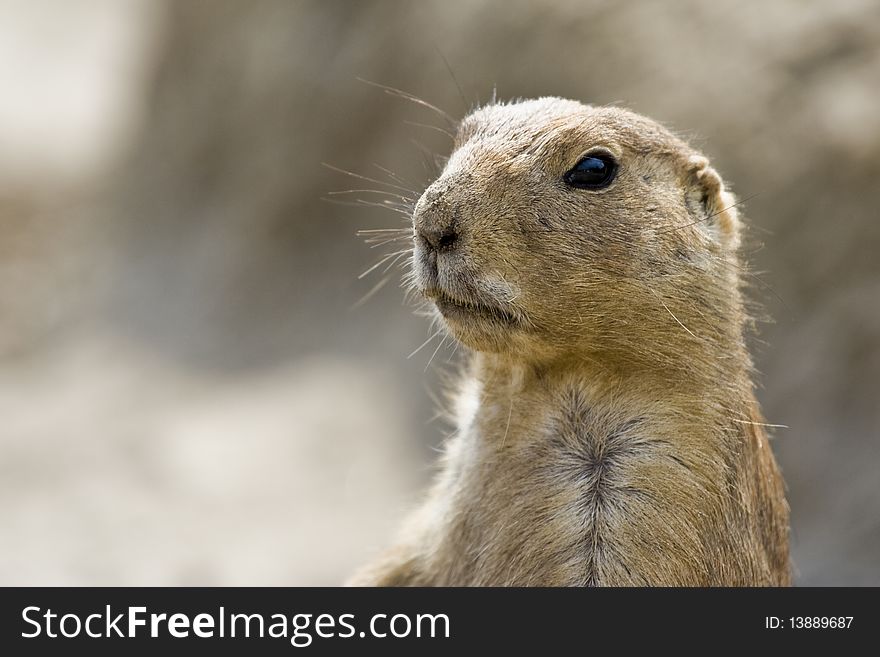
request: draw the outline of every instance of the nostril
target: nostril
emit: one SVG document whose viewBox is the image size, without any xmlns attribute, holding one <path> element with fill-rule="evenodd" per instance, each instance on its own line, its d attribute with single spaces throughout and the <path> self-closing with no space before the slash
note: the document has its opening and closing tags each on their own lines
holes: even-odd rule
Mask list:
<svg viewBox="0 0 880 657">
<path fill-rule="evenodd" d="M 451 227 L 446 227 L 441 229 L 419 229 L 418 234 L 432 250 L 440 251 L 447 251 L 454 248 L 458 240 L 458 233 Z"/>
<path fill-rule="evenodd" d="M 457 241 L 458 237 L 457 233 L 453 230 L 450 229 L 443 232 L 440 236 L 437 242 L 437 246 L 438 250 L 448 250 L 452 248 Z"/>
</svg>

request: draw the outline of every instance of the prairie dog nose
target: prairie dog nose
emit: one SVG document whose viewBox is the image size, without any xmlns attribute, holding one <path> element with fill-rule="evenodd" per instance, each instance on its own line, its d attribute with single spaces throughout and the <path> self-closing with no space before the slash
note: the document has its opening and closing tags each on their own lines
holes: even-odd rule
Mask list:
<svg viewBox="0 0 880 657">
<path fill-rule="evenodd" d="M 459 234 L 456 224 L 456 214 L 440 196 L 439 194 L 429 189 L 418 204 L 413 217 L 414 228 L 417 237 L 427 249 L 438 252 L 449 251 L 455 248 L 459 240 Z"/>
</svg>

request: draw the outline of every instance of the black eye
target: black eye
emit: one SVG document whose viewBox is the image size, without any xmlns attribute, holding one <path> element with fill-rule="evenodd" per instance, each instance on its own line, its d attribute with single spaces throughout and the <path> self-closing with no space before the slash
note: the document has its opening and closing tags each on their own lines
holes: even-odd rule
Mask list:
<svg viewBox="0 0 880 657">
<path fill-rule="evenodd" d="M 571 186 L 582 189 L 598 189 L 608 186 L 613 180 L 617 170 L 617 164 L 611 155 L 606 153 L 597 153 L 585 156 L 570 170 L 564 176 L 565 183 Z"/>
</svg>

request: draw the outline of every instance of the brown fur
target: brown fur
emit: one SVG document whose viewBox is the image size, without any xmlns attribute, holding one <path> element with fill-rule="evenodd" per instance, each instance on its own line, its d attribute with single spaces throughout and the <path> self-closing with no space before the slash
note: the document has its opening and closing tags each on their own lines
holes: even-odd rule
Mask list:
<svg viewBox="0 0 880 657">
<path fill-rule="evenodd" d="M 448 331 L 475 352 L 459 392 L 457 430 L 447 443 L 442 470 L 426 501 L 407 523 L 396 547 L 352 580 L 357 585 L 789 585 L 788 511 L 779 474 L 753 393 L 751 362 L 744 340 L 745 314 L 740 290 L 739 223 L 732 196 L 707 160 L 653 121 L 624 110 L 549 98 L 480 108 L 461 122 L 454 150 L 442 174 L 425 192 L 414 209 L 413 285 L 435 301 L 445 294 L 463 306 L 498 308 L 498 313 L 446 313 Z M 586 152 L 598 146 L 609 150 L 621 165 L 613 184 L 602 190 L 572 189 L 561 178 Z M 454 248 L 433 254 L 417 236 L 427 231 L 450 228 L 458 234 Z"/>
</svg>

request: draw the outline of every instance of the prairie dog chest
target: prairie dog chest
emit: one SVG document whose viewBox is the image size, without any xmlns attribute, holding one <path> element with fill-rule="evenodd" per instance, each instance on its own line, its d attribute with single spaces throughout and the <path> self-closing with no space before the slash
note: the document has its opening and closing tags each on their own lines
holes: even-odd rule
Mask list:
<svg viewBox="0 0 880 657">
<path fill-rule="evenodd" d="M 641 473 L 664 443 L 651 440 L 647 419 L 627 412 L 593 406 L 583 390 L 551 391 L 554 404 L 542 394 L 511 403 L 470 403 L 460 432 L 450 447 L 450 474 L 454 473 L 449 498 L 453 508 L 447 535 L 461 556 L 450 583 L 526 584 L 530 581 L 551 581 L 561 585 L 593 584 L 597 576 L 597 557 L 609 539 L 625 525 L 632 514 L 645 513 L 653 497 Z"/>
</svg>

